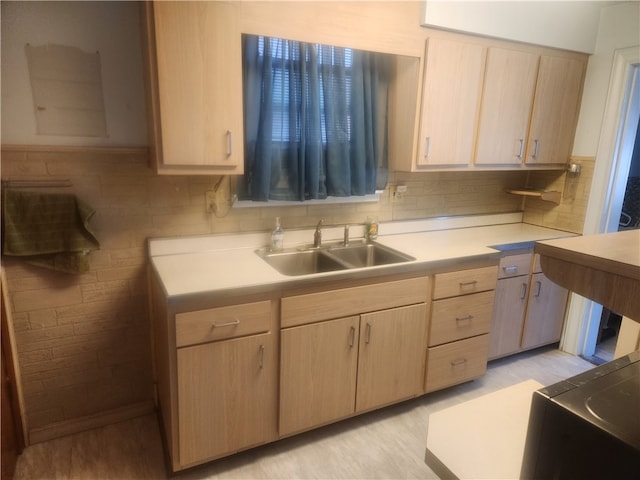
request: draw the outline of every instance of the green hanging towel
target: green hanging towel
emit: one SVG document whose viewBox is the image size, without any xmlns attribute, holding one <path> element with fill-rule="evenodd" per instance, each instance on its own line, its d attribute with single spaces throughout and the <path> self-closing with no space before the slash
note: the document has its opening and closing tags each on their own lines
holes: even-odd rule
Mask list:
<svg viewBox="0 0 640 480">
<path fill-rule="evenodd" d="M 99 242 L 89 228 L 89 221 L 96 211 L 72 194 L 37 193 L 7 189 L 3 193 L 3 254 L 20 257 L 33 264 L 69 273 L 86 273 L 89 269 L 88 252 L 100 248 Z"/>
</svg>

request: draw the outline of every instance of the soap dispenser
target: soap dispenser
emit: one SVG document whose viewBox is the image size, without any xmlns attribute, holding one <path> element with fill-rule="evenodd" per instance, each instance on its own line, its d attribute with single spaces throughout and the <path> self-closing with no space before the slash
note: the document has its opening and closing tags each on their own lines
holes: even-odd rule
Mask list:
<svg viewBox="0 0 640 480">
<path fill-rule="evenodd" d="M 271 250 L 282 250 L 284 245 L 284 232 L 281 226 L 280 221 L 280 217 L 276 217 L 276 223 L 271 235 Z"/>
</svg>

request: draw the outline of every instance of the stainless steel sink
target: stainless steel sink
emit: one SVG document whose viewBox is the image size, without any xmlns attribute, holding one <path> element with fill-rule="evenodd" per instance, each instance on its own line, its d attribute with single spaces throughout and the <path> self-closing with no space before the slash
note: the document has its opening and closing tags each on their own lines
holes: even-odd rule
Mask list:
<svg viewBox="0 0 640 480">
<path fill-rule="evenodd" d="M 400 263 L 415 260 L 412 257 L 387 247 L 374 243 L 358 243 L 346 246 L 339 244 L 330 245 L 320 248 L 313 248 L 279 251 L 275 252 L 265 248 L 255 251 L 259 256 L 275 269 L 286 276 L 298 276 L 319 273 Z"/>
<path fill-rule="evenodd" d="M 414 260 L 414 258 L 392 249 L 375 243 L 360 243 L 347 246 L 338 246 L 332 247 L 328 250 L 332 255 L 349 264 L 356 268 L 367 267 L 400 263 Z"/>
<path fill-rule="evenodd" d="M 318 273 L 342 270 L 349 268 L 348 266 L 336 259 L 328 255 L 326 251 L 316 249 L 312 250 L 273 252 L 263 249 L 256 252 L 262 258 L 270 265 L 282 274 L 290 276 L 297 276 Z"/>
</svg>

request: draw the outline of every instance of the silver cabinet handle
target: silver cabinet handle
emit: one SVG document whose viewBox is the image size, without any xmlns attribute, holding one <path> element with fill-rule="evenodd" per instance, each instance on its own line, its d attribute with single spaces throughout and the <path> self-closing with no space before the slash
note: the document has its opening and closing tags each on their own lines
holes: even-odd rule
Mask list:
<svg viewBox="0 0 640 480">
<path fill-rule="evenodd" d="M 365 343 L 368 344 L 371 342 L 371 331 L 372 329 L 371 324 L 367 323 L 366 326 L 366 338 Z"/>
<path fill-rule="evenodd" d="M 522 283 L 521 298 L 519 299 L 524 300 L 526 297 L 527 291 L 528 285 L 527 287 L 527 283 Z"/>
<path fill-rule="evenodd" d="M 539 297 L 541 293 L 541 287 L 542 285 L 540 281 L 536 281 L 536 292 L 534 295 L 535 297 Z"/>
<path fill-rule="evenodd" d="M 525 139 L 521 138 L 519 140 L 519 151 L 517 155 L 517 158 L 522 159 L 524 151 L 524 140 Z"/>
<path fill-rule="evenodd" d="M 506 273 L 511 274 L 517 273 L 518 271 L 518 266 L 516 265 L 513 265 L 509 266 L 503 267 L 503 271 Z"/>
<path fill-rule="evenodd" d="M 450 362 L 451 366 L 454 367 L 466 364 L 468 360 L 466 358 L 462 358 L 462 359 L 455 360 Z"/>
<path fill-rule="evenodd" d="M 540 140 L 536 139 L 534 141 L 534 150 L 532 156 L 533 159 L 536 159 L 539 153 L 539 141 Z"/>
<path fill-rule="evenodd" d="M 233 151 L 233 135 L 232 133 L 229 129 L 226 133 L 227 139 L 227 156 L 229 157 L 232 155 Z"/>
<path fill-rule="evenodd" d="M 460 291 L 461 290 L 462 290 L 466 287 L 476 288 L 474 287 L 477 285 L 478 281 L 474 280 L 473 281 L 461 282 L 459 282 Z"/>
<path fill-rule="evenodd" d="M 355 332 L 356 330 L 354 326 L 351 326 L 350 328 L 350 332 L 349 347 L 353 347 L 355 342 Z"/>
<path fill-rule="evenodd" d="M 264 361 L 265 347 L 264 345 L 260 345 L 260 357 L 259 366 L 261 370 L 264 366 Z"/>
<path fill-rule="evenodd" d="M 216 328 L 234 326 L 239 325 L 240 323 L 239 319 L 236 319 L 230 322 L 219 324 L 212 324 L 212 328 Z"/>
<path fill-rule="evenodd" d="M 470 321 L 474 318 L 473 315 L 470 314 L 464 317 L 457 317 L 455 318 L 456 322 L 469 321 Z"/>
<path fill-rule="evenodd" d="M 424 158 L 428 159 L 430 156 L 430 137 L 425 137 L 425 153 Z"/>
</svg>

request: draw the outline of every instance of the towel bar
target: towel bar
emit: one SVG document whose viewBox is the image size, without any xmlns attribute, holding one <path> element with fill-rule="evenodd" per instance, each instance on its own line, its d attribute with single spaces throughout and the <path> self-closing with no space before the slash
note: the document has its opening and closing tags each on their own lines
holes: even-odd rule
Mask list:
<svg viewBox="0 0 640 480">
<path fill-rule="evenodd" d="M 2 180 L 2 188 L 57 188 L 72 187 L 72 182 L 68 179 L 62 179 L 58 180 Z"/>
</svg>

